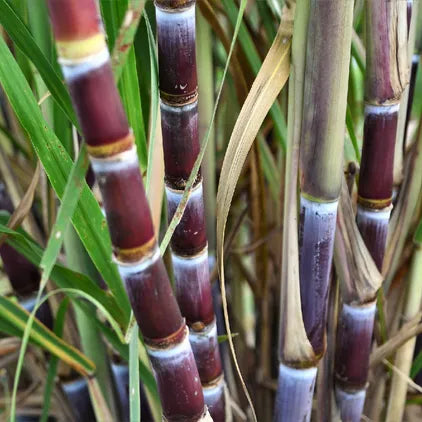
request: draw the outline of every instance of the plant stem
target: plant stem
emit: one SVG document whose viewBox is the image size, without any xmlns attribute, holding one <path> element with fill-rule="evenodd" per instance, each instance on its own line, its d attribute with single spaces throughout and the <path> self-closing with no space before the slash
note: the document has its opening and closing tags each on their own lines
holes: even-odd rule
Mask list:
<svg viewBox="0 0 422 422">
<path fill-rule="evenodd" d="M 155 372 L 163 408 L 164 417 L 169 421 L 179 420 L 194 421 L 206 418 L 203 396 L 199 384 L 199 377 L 192 353 L 184 320 L 177 305 L 156 241 L 150 212 L 146 198 L 134 142 L 112 74 L 109 56 L 101 26 L 95 0 L 47 0 L 61 66 L 68 85 L 87 145 L 93 169 L 100 188 L 113 247 L 114 257 L 118 264 L 120 275 L 124 281 L 135 316 L 144 338 L 145 344 Z"/>
<path fill-rule="evenodd" d="M 195 0 L 155 0 L 158 37 L 160 92 L 161 102 L 161 118 L 165 167 L 165 181 L 169 221 L 171 220 L 182 198 L 186 184 L 200 150 L 198 119 L 198 100 L 195 37 Z M 199 174 L 180 223 L 175 229 L 171 242 L 172 256 L 177 300 L 190 330 L 190 340 L 198 368 L 206 402 L 214 421 L 225 421 L 224 383 L 209 276 L 208 251 L 205 217 L 202 176 Z"/>
<path fill-rule="evenodd" d="M 198 74 L 198 90 L 199 98 L 198 102 L 199 118 L 199 139 L 203 139 L 212 116 L 214 101 L 214 84 L 212 47 L 213 45 L 212 31 L 206 20 L 201 13 L 197 13 L 197 44 L 199 48 L 197 50 L 197 64 L 200 71 Z M 216 197 L 216 182 L 215 171 L 216 167 L 215 146 L 215 134 L 213 129 L 210 135 L 202 166 L 202 172 L 204 176 L 204 197 L 208 244 L 209 253 L 215 253 L 215 245 Z"/>
<path fill-rule="evenodd" d="M 421 310 L 422 292 L 422 244 L 416 244 L 415 246 L 408 283 L 407 296 L 402 316 L 404 323 L 413 317 Z M 391 422 L 403 420 L 403 416 L 406 403 L 406 399 L 408 384 L 406 379 L 395 371 L 392 378 L 391 386 L 387 410 L 386 422 Z M 417 337 L 413 337 L 397 350 L 394 361 L 394 365 L 402 373 L 409 375 L 411 367 Z"/>
<path fill-rule="evenodd" d="M 316 374 L 308 373 L 310 388 L 307 395 L 303 395 L 300 403 L 294 403 L 285 397 L 292 397 L 288 390 L 299 390 L 301 386 L 300 369 L 289 363 L 299 359 L 304 356 L 311 360 L 313 356 L 312 348 L 307 340 L 300 309 L 300 290 L 298 276 L 297 205 L 297 178 L 299 154 L 300 132 L 302 120 L 303 98 L 303 86 L 305 67 L 306 36 L 309 16 L 309 0 L 299 0 L 296 5 L 292 45 L 292 62 L 290 68 L 288 112 L 288 144 L 286 154 L 285 189 L 284 204 L 284 222 L 282 256 L 282 268 L 280 314 L 280 322 L 279 379 L 275 407 L 274 422 L 288 421 L 295 419 L 287 419 L 288 416 L 297 414 L 299 408 L 303 410 L 305 420 L 309 420 L 310 416 L 314 384 L 311 379 L 315 380 Z M 300 356 L 290 355 L 288 345 L 298 333 L 300 337 Z M 295 330 L 299 323 L 300 331 Z M 299 352 L 295 346 L 295 353 Z M 287 366 L 291 371 L 286 371 Z"/>
<path fill-rule="evenodd" d="M 92 405 L 88 387 L 86 380 L 83 378 L 78 376 L 76 379 L 61 383 L 64 392 L 75 415 L 77 420 L 81 422 L 91 422 L 96 420 L 95 414 Z"/>
<path fill-rule="evenodd" d="M 367 28 L 366 32 L 367 38 L 364 137 L 358 192 L 357 225 L 368 250 L 380 273 L 384 257 L 392 200 L 394 157 L 400 99 L 407 82 L 407 4 L 398 0 L 378 2 L 370 0 L 366 4 Z M 374 320 L 376 291 L 379 286 L 371 279 L 375 273 L 367 277 L 374 283 L 366 291 L 356 284 L 351 290 L 359 297 L 354 301 L 347 293 L 343 293 L 343 303 L 339 325 L 336 358 L 336 396 L 342 419 L 353 422 L 360 421 L 365 399 Z"/>
<path fill-rule="evenodd" d="M 299 177 L 301 182 L 299 241 L 299 254 L 302 313 L 307 334 L 318 360 L 325 353 L 325 333 L 327 304 L 336 222 L 337 209 L 342 177 L 343 151 L 349 68 L 353 13 L 353 2 L 345 1 L 340 2 L 324 1 L 324 7 L 311 0 L 305 77 L 304 106 L 300 152 L 300 164 Z"/>
<path fill-rule="evenodd" d="M 367 2 L 367 56 L 365 96 L 366 104 L 365 110 L 364 137 L 358 192 L 358 205 L 357 222 L 366 244 L 377 266 L 381 270 L 385 249 L 392 199 L 394 155 L 400 99 L 407 83 L 407 40 L 408 32 L 406 3 L 398 0 L 378 2 L 371 0 Z"/>
<path fill-rule="evenodd" d="M 325 331 L 329 280 L 333 251 L 337 207 L 341 184 L 348 79 L 352 31 L 353 1 L 324 1 L 324 8 L 319 1 L 297 2 L 293 41 L 291 86 L 289 92 L 289 148 L 286 169 L 285 217 L 283 239 L 283 267 L 289 266 L 282 274 L 282 298 L 281 302 L 282 318 L 288 319 L 281 322 L 281 360 L 275 417 L 276 421 L 310 420 L 313 394 L 318 361 L 325 352 Z M 299 266 L 301 310 L 291 308 L 297 288 L 294 284 L 296 252 L 290 243 L 295 243 L 294 225 L 296 220 L 294 204 L 296 200 L 295 175 L 296 149 L 300 138 L 300 154 L 299 175 L 300 185 Z M 306 65 L 302 53 L 306 44 Z M 293 318 L 291 313 L 295 314 L 294 323 L 287 320 Z M 306 334 L 305 339 L 301 336 L 303 328 Z M 300 397 L 298 401 L 291 398 Z M 292 346 L 300 343 L 300 347 Z"/>
</svg>

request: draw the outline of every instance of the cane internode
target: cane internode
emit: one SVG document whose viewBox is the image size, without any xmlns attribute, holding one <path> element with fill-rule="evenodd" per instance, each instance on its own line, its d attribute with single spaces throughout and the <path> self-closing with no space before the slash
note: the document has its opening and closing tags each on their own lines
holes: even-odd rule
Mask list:
<svg viewBox="0 0 422 422">
<path fill-rule="evenodd" d="M 59 58 L 87 145 L 92 165 L 100 190 L 113 248 L 113 253 L 126 288 L 134 314 L 144 338 L 157 382 L 165 420 L 172 421 L 180 420 L 191 421 L 203 420 L 207 414 L 198 371 L 189 341 L 189 335 L 174 294 L 155 237 L 153 225 L 140 171 L 134 140 L 114 79 L 98 11 L 94 0 L 49 0 L 48 5 L 56 39 Z"/>
</svg>

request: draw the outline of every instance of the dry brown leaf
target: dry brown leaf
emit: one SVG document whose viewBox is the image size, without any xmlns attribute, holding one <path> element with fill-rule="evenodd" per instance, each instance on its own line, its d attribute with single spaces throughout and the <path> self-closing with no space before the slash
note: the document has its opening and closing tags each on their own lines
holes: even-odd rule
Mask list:
<svg viewBox="0 0 422 422">
<path fill-rule="evenodd" d="M 219 270 L 224 314 L 229 343 L 235 365 L 244 390 L 250 404 L 256 421 L 256 416 L 254 412 L 251 399 L 248 393 L 237 361 L 232 338 L 228 315 L 224 276 L 224 245 L 225 229 L 232 199 L 239 177 L 249 151 L 265 117 L 288 79 L 290 66 L 291 35 L 286 35 L 284 21 L 282 21 L 275 39 L 254 82 L 237 120 L 231 136 L 224 160 L 221 173 L 217 196 L 217 263 Z"/>
<path fill-rule="evenodd" d="M 280 345 L 280 356 L 285 364 L 291 364 L 315 361 L 315 355 L 305 330 L 301 308 L 299 273 L 298 226 L 298 168 L 302 118 L 305 63 L 305 55 L 307 39 L 307 31 L 308 9 L 303 7 L 295 17 L 295 30 L 292 48 L 292 65 L 289 85 L 288 114 L 288 144 L 286 158 L 283 228 L 283 235 L 280 316 L 281 320 Z"/>
<path fill-rule="evenodd" d="M 8 222 L 8 227 L 13 230 L 17 228 L 22 222 L 30 212 L 34 198 L 35 191 L 37 187 L 40 176 L 40 164 L 38 160 L 32 180 L 28 188 L 19 204 L 15 209 Z M 7 236 L 5 235 L 0 237 L 0 245 L 4 242 Z"/>
<path fill-rule="evenodd" d="M 381 286 L 383 279 L 366 246 L 357 226 L 352 204 L 344 177 L 338 209 L 337 226 L 335 238 L 334 258 L 337 272 L 340 280 L 340 286 L 344 302 L 350 304 L 363 304 L 374 299 L 378 290 Z"/>
<path fill-rule="evenodd" d="M 421 320 L 422 312 L 419 312 L 417 315 L 401 327 L 399 331 L 385 343 L 375 349 L 371 355 L 370 360 L 370 365 L 371 367 L 375 366 L 388 357 L 393 354 L 404 344 L 413 337 L 416 336 L 422 332 L 422 325 Z"/>
</svg>

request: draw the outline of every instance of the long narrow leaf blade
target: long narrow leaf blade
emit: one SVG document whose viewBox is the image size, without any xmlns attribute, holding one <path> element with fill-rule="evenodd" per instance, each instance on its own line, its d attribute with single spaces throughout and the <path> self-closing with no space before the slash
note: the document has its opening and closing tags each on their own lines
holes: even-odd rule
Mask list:
<svg viewBox="0 0 422 422">
<path fill-rule="evenodd" d="M 19 48 L 32 62 L 39 72 L 52 96 L 75 126 L 79 126 L 71 103 L 70 97 L 60 77 L 43 53 L 37 44 L 29 30 L 12 6 L 7 0 L 0 0 L 0 22 L 12 40 Z"/>
<path fill-rule="evenodd" d="M 35 343 L 54 355 L 70 366 L 83 376 L 87 376 L 93 373 L 95 369 L 94 364 L 85 356 L 79 351 L 62 340 L 40 322 L 34 318 L 34 323 L 30 335 L 30 339 Z M 16 329 L 22 337 L 29 316 L 28 312 L 19 305 L 10 299 L 0 296 L 0 318 L 8 323 Z"/>
</svg>

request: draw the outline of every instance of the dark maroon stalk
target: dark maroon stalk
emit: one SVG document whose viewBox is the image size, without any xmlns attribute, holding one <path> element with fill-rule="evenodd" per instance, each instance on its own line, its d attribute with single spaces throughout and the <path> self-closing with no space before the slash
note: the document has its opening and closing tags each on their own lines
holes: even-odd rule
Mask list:
<svg viewBox="0 0 422 422">
<path fill-rule="evenodd" d="M 203 395 L 200 387 L 199 376 L 188 339 L 188 332 L 176 301 L 156 242 L 150 213 L 144 189 L 134 142 L 113 77 L 108 52 L 100 25 L 101 21 L 94 0 L 47 0 L 55 34 L 60 63 L 69 88 L 91 159 L 91 164 L 100 188 L 115 258 L 126 287 L 135 316 L 144 338 L 157 381 L 165 419 L 169 421 L 197 421 L 206 418 Z"/>
<path fill-rule="evenodd" d="M 381 272 L 384 256 L 392 201 L 394 157 L 400 100 L 407 81 L 407 4 L 399 0 L 384 0 L 380 2 L 371 0 L 366 3 L 367 64 L 366 69 L 364 137 L 358 191 L 357 223 L 363 239 L 377 267 Z M 336 374 L 336 397 L 342 420 L 354 422 L 360 421 L 365 399 L 369 360 L 372 343 L 372 334 L 376 307 L 374 301 L 375 289 L 369 302 L 361 300 L 351 303 L 345 296 L 338 328 L 335 368 Z M 357 289 L 358 296 L 365 293 Z"/>
<path fill-rule="evenodd" d="M 40 274 L 37 267 L 30 262 L 22 255 L 5 242 L 0 247 L 0 255 L 2 260 L 4 271 L 9 279 L 12 288 L 18 297 L 20 305 L 31 313 L 36 303 L 36 293 L 39 288 L 40 278 Z M 43 324 L 52 330 L 53 324 L 53 318 L 50 307 L 48 302 L 46 301 L 37 309 L 36 316 Z M 0 210 L 4 210 L 13 213 L 14 209 L 13 205 L 4 185 L 0 182 Z"/>
<path fill-rule="evenodd" d="M 78 422 L 91 422 L 96 420 L 94 410 L 91 401 L 88 386 L 86 380 L 81 377 L 69 381 L 63 382 L 61 384 L 63 391 L 67 398 L 70 406 Z"/>
<path fill-rule="evenodd" d="M 371 1 L 367 3 L 367 64 L 365 94 L 366 105 L 365 109 L 364 140 L 358 190 L 358 212 L 357 221 L 367 246 L 380 269 L 381 269 L 384 254 L 392 199 L 394 155 L 400 99 L 407 82 L 407 30 L 408 26 L 407 17 L 407 4 L 398 0 L 384 0 L 381 4 Z M 393 49 L 390 43 L 395 43 Z"/>
<path fill-rule="evenodd" d="M 165 167 L 165 179 L 169 221 L 172 218 L 182 197 L 184 189 L 200 150 L 198 131 L 198 105 L 195 36 L 195 1 L 187 0 L 156 0 L 161 106 L 161 118 Z M 224 388 L 221 360 L 218 345 L 215 318 L 213 308 L 211 287 L 209 279 L 207 240 L 203 197 L 202 178 L 199 173 L 181 221 L 174 231 L 171 244 L 177 298 L 183 315 L 186 319 L 190 329 L 190 340 L 197 364 L 206 402 L 214 421 L 225 421 Z"/>
<path fill-rule="evenodd" d="M 365 388 L 367 381 L 367 375 L 369 366 L 369 362 L 366 358 L 370 353 L 373 330 L 373 326 L 376 307 L 374 302 L 366 306 L 359 306 L 355 307 L 345 304 L 343 304 L 339 322 L 337 340 L 337 349 L 335 362 L 336 384 L 347 390 L 360 390 Z"/>
<path fill-rule="evenodd" d="M 422 334 L 419 334 L 417 337 L 415 346 L 414 357 L 415 359 L 421 352 L 422 354 Z M 414 380 L 418 385 L 422 387 L 422 370 L 420 370 L 416 375 L 414 378 Z"/>
</svg>

